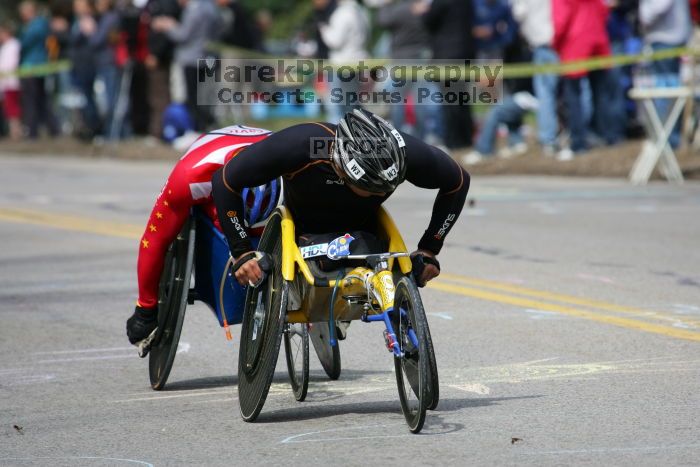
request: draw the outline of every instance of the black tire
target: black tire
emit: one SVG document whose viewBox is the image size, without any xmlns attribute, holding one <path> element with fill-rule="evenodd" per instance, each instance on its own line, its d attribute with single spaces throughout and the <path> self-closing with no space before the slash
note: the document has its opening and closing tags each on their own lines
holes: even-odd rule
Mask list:
<svg viewBox="0 0 700 467">
<path fill-rule="evenodd" d="M 403 278 L 397 283 L 394 306 L 396 311 L 393 316 L 394 330 L 403 355 L 399 357 L 394 357 L 396 378 L 402 410 L 407 423 L 411 432 L 418 433 L 422 429 L 425 419 L 426 411 L 429 404 L 430 371 L 429 354 L 430 349 L 427 336 L 428 328 L 424 310 L 416 287 L 408 278 Z M 414 345 L 409 336 L 410 329 L 414 331 L 418 346 Z"/>
<path fill-rule="evenodd" d="M 435 410 L 439 403 L 439 378 L 435 354 L 430 331 L 428 324 L 426 328 L 427 341 L 429 349 L 428 353 L 429 357 L 430 371 L 429 376 L 430 380 L 428 388 L 429 392 L 427 410 Z M 417 292 L 417 297 L 422 307 L 422 301 L 413 277 L 411 275 L 410 280 Z"/>
<path fill-rule="evenodd" d="M 186 309 L 192 271 L 195 235 L 195 223 L 189 220 L 175 240 L 170 246 L 166 255 L 163 270 L 159 284 L 158 315 L 158 328 L 149 355 L 149 374 L 151 385 L 154 390 L 161 390 L 165 385 L 174 362 L 179 342 Z"/>
<path fill-rule="evenodd" d="M 439 403 L 439 378 L 435 354 L 429 327 L 426 325 L 429 362 L 430 371 L 429 376 L 430 381 L 428 388 L 429 391 L 427 409 L 430 410 L 435 410 Z"/>
<path fill-rule="evenodd" d="M 276 211 L 269 219 L 260 241 L 258 249 L 269 254 L 273 264 L 272 270 L 268 272 L 265 282 L 258 288 L 248 287 L 242 323 L 238 365 L 238 392 L 241 417 L 246 421 L 251 422 L 257 418 L 265 402 L 273 377 L 279 353 L 285 323 L 288 294 L 288 284 L 281 275 L 281 215 Z"/>
<path fill-rule="evenodd" d="M 339 341 L 336 340 L 336 345 L 332 346 L 330 342 L 330 331 L 329 327 L 330 323 L 324 322 L 312 323 L 309 332 L 310 337 L 316 352 L 316 354 L 325 372 L 331 380 L 336 380 L 340 377 L 341 371 L 341 360 L 339 346 Z"/>
<path fill-rule="evenodd" d="M 283 336 L 285 350 L 286 360 L 291 386 L 296 400 L 300 402 L 304 401 L 307 395 L 309 380 L 309 339 L 308 324 L 304 323 L 288 323 Z"/>
</svg>

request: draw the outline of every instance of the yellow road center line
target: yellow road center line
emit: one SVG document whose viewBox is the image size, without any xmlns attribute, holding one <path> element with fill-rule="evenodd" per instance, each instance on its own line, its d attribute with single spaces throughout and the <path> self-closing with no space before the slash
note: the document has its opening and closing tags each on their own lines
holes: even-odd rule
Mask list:
<svg viewBox="0 0 700 467">
<path fill-rule="evenodd" d="M 516 297 L 478 289 L 432 281 L 428 286 L 433 289 L 440 290 L 479 299 L 522 307 L 554 312 L 602 323 L 683 339 L 695 341 L 700 341 L 700 333 L 646 322 L 628 318 L 600 314 L 592 311 L 578 309 L 566 306 L 548 303 L 526 298 Z"/>
<path fill-rule="evenodd" d="M 631 314 L 637 315 L 643 317 L 654 318 L 667 321 L 678 322 L 695 325 L 699 321 L 683 317 L 666 314 L 651 310 L 647 310 L 595 300 L 587 299 L 579 297 L 528 288 L 511 284 L 447 273 L 441 273 L 439 278 L 468 285 L 477 286 L 521 295 L 570 304 L 596 308 L 600 310 Z"/>
<path fill-rule="evenodd" d="M 604 315 L 595 312 L 568 307 L 520 297 L 516 297 L 473 288 L 433 281 L 429 284 L 430 288 L 489 301 L 555 312 L 603 323 L 689 340 L 700 341 L 700 333 L 626 318 Z M 143 229 L 138 225 L 105 221 L 61 214 L 57 214 L 25 209 L 0 208 L 0 220 L 4 221 L 53 227 L 68 230 L 122 238 L 139 239 Z M 605 310 L 640 314 L 642 310 L 560 294 L 532 289 L 498 282 L 444 273 L 441 277 L 451 280 L 517 294 L 563 302 L 574 305 L 588 306 Z"/>
<path fill-rule="evenodd" d="M 140 238 L 142 233 L 142 227 L 131 224 L 113 222 L 61 214 L 55 214 L 39 211 L 20 209 L 16 209 L 0 208 L 0 220 L 17 223 L 47 226 L 67 230 L 90 233 L 115 237 L 134 239 Z"/>
</svg>

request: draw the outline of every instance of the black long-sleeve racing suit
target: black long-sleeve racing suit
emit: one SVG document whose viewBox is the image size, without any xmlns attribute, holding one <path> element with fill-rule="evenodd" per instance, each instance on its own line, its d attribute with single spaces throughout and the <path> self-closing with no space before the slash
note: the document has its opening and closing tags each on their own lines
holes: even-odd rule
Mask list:
<svg viewBox="0 0 700 467">
<path fill-rule="evenodd" d="M 289 127 L 245 148 L 212 176 L 212 191 L 219 218 L 234 258 L 253 249 L 243 226 L 243 201 L 240 194 L 244 187 L 258 186 L 281 176 L 284 184 L 284 202 L 294 218 L 297 234 L 303 234 L 358 231 L 373 231 L 378 207 L 391 195 L 362 197 L 354 193 L 334 171 L 330 157 L 331 143 L 335 130 L 335 125 L 324 123 L 306 123 Z M 438 255 L 445 237 L 456 221 L 463 207 L 470 184 L 469 174 L 444 152 L 402 132 L 406 145 L 406 180 L 419 187 L 429 189 L 439 189 L 429 224 L 417 247 Z"/>
</svg>

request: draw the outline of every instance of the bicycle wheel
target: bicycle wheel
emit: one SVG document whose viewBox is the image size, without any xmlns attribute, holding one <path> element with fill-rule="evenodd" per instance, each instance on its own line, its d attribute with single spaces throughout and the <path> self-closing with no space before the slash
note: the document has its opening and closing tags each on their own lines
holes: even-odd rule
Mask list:
<svg viewBox="0 0 700 467">
<path fill-rule="evenodd" d="M 175 240 L 170 246 L 165 258 L 164 267 L 159 284 L 158 317 L 158 327 L 155 338 L 150 350 L 149 359 L 149 374 L 151 385 L 154 390 L 162 390 L 169 376 L 176 355 L 186 308 L 193 262 L 195 233 L 195 223 L 189 220 Z"/>
<path fill-rule="evenodd" d="M 309 381 L 309 338 L 308 325 L 305 323 L 288 323 L 284 332 L 284 343 L 287 367 L 293 392 L 296 400 L 300 402 L 304 400 L 307 394 Z"/>
<path fill-rule="evenodd" d="M 394 357 L 396 378 L 402 410 L 411 432 L 416 433 L 420 432 L 424 423 L 426 411 L 429 404 L 430 366 L 429 349 L 427 335 L 427 322 L 417 289 L 409 279 L 403 277 L 396 286 L 393 318 L 394 330 L 402 353 L 401 357 Z"/>
<path fill-rule="evenodd" d="M 341 360 L 339 347 L 339 343 L 336 339 L 336 345 L 332 346 L 330 342 L 330 334 L 329 323 L 325 322 L 311 323 L 309 334 L 319 360 L 325 372 L 331 380 L 337 380 L 341 373 Z"/>
<path fill-rule="evenodd" d="M 280 349 L 285 320 L 288 295 L 288 284 L 281 275 L 281 215 L 276 211 L 270 218 L 261 238 L 258 249 L 269 254 L 272 260 L 273 266 L 264 283 L 259 288 L 248 287 L 242 323 L 238 365 L 238 388 L 240 412 L 243 420 L 251 422 L 257 418 L 265 402 L 274 373 Z"/>
</svg>

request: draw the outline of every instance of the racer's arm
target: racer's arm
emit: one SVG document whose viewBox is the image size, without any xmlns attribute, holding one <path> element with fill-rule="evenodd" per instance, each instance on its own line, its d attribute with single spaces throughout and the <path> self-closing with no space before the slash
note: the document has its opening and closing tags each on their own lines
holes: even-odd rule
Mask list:
<svg viewBox="0 0 700 467">
<path fill-rule="evenodd" d="M 439 149 L 427 144 L 416 138 L 402 133 L 406 143 L 407 172 L 406 180 L 419 187 L 430 189 L 440 189 L 435 200 L 429 225 L 418 244 L 418 249 L 436 255 L 440 252 L 445 238 L 457 220 L 463 208 L 470 185 L 470 175 L 449 156 Z"/>
<path fill-rule="evenodd" d="M 221 226 L 228 241 L 232 256 L 236 258 L 253 249 L 250 241 L 244 229 L 243 204 L 241 193 L 245 187 L 259 186 L 283 175 L 288 174 L 300 169 L 312 161 L 309 156 L 310 152 L 311 138 L 330 136 L 323 128 L 315 124 L 300 124 L 285 129 L 271 135 L 265 139 L 247 147 L 234 157 L 221 169 L 214 173 L 212 180 L 212 192 Z"/>
</svg>

